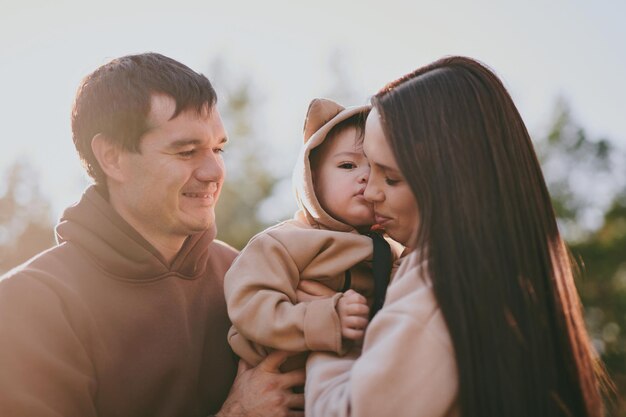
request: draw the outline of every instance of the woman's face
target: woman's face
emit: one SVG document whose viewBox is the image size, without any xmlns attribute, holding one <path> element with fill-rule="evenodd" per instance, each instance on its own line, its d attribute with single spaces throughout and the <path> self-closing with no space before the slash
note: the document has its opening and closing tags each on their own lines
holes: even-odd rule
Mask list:
<svg viewBox="0 0 626 417">
<path fill-rule="evenodd" d="M 375 215 L 375 222 L 381 226 L 391 238 L 406 246 L 419 225 L 417 203 L 408 185 L 399 169 L 391 148 L 388 143 L 383 131 L 378 111 L 374 107 L 367 118 L 363 148 L 371 167 L 370 175 L 364 194 L 365 199 L 373 203 Z"/>
</svg>

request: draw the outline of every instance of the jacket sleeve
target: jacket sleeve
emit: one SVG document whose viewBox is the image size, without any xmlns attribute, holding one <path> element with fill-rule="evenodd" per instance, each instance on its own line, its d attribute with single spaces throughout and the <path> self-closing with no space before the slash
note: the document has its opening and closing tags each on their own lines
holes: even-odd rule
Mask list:
<svg viewBox="0 0 626 417">
<path fill-rule="evenodd" d="M 94 401 L 96 382 L 94 370 L 85 348 L 80 341 L 71 322 L 67 317 L 64 303 L 47 285 L 22 272 L 0 282 L 0 415 L 17 417 L 24 416 L 97 416 Z"/>
<path fill-rule="evenodd" d="M 329 298 L 307 302 L 297 302 L 296 293 L 301 271 L 286 247 L 270 235 L 263 234 L 254 238 L 241 253 L 225 277 L 225 292 L 229 315 L 238 333 L 248 340 L 271 348 L 297 352 L 311 350 L 333 351 L 341 354 L 342 348 L 341 331 L 339 317 L 336 311 L 336 304 L 342 293 Z"/>
<path fill-rule="evenodd" d="M 367 331 L 361 357 L 355 350 L 342 358 L 326 353 L 313 353 L 307 361 L 307 376 L 305 396 L 307 415 L 312 416 L 336 417 L 403 416 L 438 417 L 459 415 L 456 405 L 458 379 L 453 349 L 445 323 L 428 286 L 413 290 L 403 285 L 393 285 L 389 289 L 391 302 L 387 304 L 372 321 Z"/>
</svg>

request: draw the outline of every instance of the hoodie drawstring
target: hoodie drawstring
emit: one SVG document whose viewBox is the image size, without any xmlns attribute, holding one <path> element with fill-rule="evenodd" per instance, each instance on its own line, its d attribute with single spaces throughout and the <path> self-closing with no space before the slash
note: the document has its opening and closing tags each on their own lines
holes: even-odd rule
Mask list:
<svg viewBox="0 0 626 417">
<path fill-rule="evenodd" d="M 390 245 L 379 233 L 373 232 L 366 233 L 373 241 L 373 255 L 372 270 L 374 281 L 374 300 L 372 308 L 370 312 L 370 321 L 374 316 L 382 307 L 385 300 L 387 288 L 389 283 L 392 266 L 392 259 Z"/>
</svg>

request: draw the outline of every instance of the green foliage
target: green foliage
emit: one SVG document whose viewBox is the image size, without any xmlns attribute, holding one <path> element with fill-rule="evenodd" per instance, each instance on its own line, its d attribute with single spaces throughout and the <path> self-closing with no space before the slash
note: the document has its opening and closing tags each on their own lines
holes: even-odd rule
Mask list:
<svg viewBox="0 0 626 417">
<path fill-rule="evenodd" d="M 575 123 L 567 106 L 562 100 L 556 105 L 556 115 L 552 126 L 546 138 L 536 143 L 561 230 L 568 242 L 579 271 L 576 283 L 584 306 L 587 325 L 591 337 L 619 391 L 626 392 L 626 188 L 622 171 L 626 159 L 623 154 L 605 139 L 593 140 Z M 619 410 L 614 411 L 619 415 L 626 416 L 626 404 L 618 404 Z"/>
<path fill-rule="evenodd" d="M 626 223 L 626 198 L 617 198 L 611 209 L 606 213 L 604 225 L 586 240 L 571 246 L 571 250 L 581 269 L 577 284 L 585 310 L 588 329 L 596 347 L 601 355 L 606 367 L 616 386 L 618 393 L 626 393 Z M 618 396 L 616 415 L 626 416 L 626 402 Z"/>
<path fill-rule="evenodd" d="M 225 155 L 227 175 L 216 211 L 218 238 L 241 250 L 251 237 L 268 226 L 260 218 L 258 210 L 262 202 L 270 196 L 277 179 L 270 167 L 266 166 L 269 152 L 268 144 L 262 142 L 263 133 L 259 131 L 258 114 L 257 110 L 262 104 L 248 81 L 234 82 L 230 71 L 229 78 L 224 77 L 225 70 L 220 62 L 215 62 L 211 73 L 214 85 L 220 85 L 219 98 L 219 109 L 230 136 Z"/>
<path fill-rule="evenodd" d="M 252 236 L 267 227 L 259 217 L 257 212 L 259 204 L 270 194 L 276 180 L 271 174 L 262 167 L 252 154 L 244 155 L 243 164 L 239 167 L 243 172 L 243 177 L 227 181 L 223 186 L 218 206 L 216 210 L 218 233 L 218 238 L 241 250 Z"/>
<path fill-rule="evenodd" d="M 607 211 L 622 184 L 616 180 L 616 171 L 621 155 L 607 139 L 591 140 L 585 131 L 574 121 L 567 103 L 561 99 L 556 104 L 552 123 L 545 138 L 536 142 L 535 144 L 552 199 L 556 215 L 559 220 L 562 234 L 571 243 L 585 240 L 602 225 L 602 214 Z"/>
</svg>

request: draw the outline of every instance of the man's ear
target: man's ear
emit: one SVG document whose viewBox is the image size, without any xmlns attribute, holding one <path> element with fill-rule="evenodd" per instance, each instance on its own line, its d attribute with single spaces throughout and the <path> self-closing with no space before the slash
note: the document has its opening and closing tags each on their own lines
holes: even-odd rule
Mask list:
<svg viewBox="0 0 626 417">
<path fill-rule="evenodd" d="M 110 138 L 101 133 L 96 134 L 91 141 L 91 147 L 95 157 L 106 176 L 111 179 L 117 181 L 122 181 L 124 177 L 121 167 L 121 158 L 124 152 L 124 150 Z"/>
</svg>

